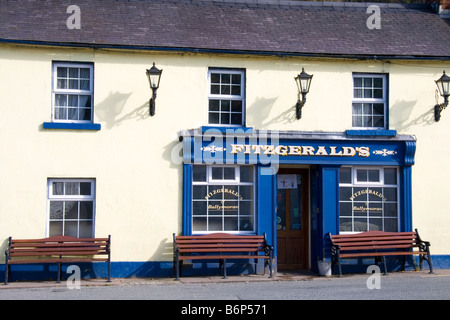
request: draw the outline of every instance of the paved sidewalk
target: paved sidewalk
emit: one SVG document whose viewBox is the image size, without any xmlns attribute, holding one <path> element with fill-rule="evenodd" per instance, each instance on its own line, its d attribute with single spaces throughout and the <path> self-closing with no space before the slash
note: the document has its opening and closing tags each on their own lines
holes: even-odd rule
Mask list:
<svg viewBox="0 0 450 320">
<path fill-rule="evenodd" d="M 90 279 L 80 281 L 80 287 L 87 287 L 115 286 L 134 285 L 156 284 L 160 285 L 164 284 L 168 285 L 173 284 L 196 284 L 219 283 L 231 283 L 242 282 L 246 283 L 255 282 L 292 281 L 307 281 L 320 280 L 337 281 L 350 278 L 366 278 L 370 275 L 365 273 L 349 274 L 344 274 L 342 278 L 335 275 L 328 277 L 320 276 L 314 273 L 305 271 L 307 272 L 278 272 L 272 279 L 267 275 L 253 275 L 229 276 L 226 280 L 219 276 L 181 277 L 178 282 L 173 278 L 112 278 L 110 283 L 103 279 Z M 0 290 L 27 288 L 64 288 L 68 286 L 66 280 L 62 280 L 59 284 L 52 280 L 48 281 L 37 281 L 27 282 L 17 281 L 9 282 L 8 285 L 0 284 Z M 436 269 L 434 274 L 429 274 L 429 270 L 425 269 L 421 271 L 390 272 L 388 277 L 418 276 L 443 277 L 450 276 L 450 269 Z"/>
</svg>

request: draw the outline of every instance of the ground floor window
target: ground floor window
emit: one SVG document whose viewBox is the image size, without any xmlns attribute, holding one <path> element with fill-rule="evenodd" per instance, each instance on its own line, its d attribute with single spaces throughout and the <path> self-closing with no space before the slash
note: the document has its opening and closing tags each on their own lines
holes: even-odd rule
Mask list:
<svg viewBox="0 0 450 320">
<path fill-rule="evenodd" d="M 251 233 L 255 231 L 255 175 L 253 166 L 228 166 L 206 165 L 194 165 L 193 171 L 192 230 L 193 233 L 223 232 L 236 233 Z"/>
<path fill-rule="evenodd" d="M 374 230 L 387 231 L 395 232 L 399 230 L 399 203 L 398 198 L 399 186 L 398 169 L 395 167 L 341 167 L 339 174 L 339 225 L 340 233 L 359 232 Z"/>
<path fill-rule="evenodd" d="M 87 238 L 94 236 L 94 222 L 95 200 L 95 180 L 89 179 L 49 179 L 48 182 L 48 230 L 47 232 L 49 236 L 56 236 L 60 235 Z"/>
</svg>

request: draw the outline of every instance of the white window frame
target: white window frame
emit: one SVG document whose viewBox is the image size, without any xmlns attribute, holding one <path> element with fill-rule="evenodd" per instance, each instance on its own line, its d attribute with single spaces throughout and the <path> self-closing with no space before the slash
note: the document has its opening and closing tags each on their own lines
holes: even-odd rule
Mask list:
<svg viewBox="0 0 450 320">
<path fill-rule="evenodd" d="M 397 212 L 396 220 L 397 218 L 397 230 L 400 230 L 400 222 L 401 216 L 400 207 L 400 169 L 396 166 L 392 167 L 392 166 L 387 167 L 383 166 L 374 166 L 370 167 L 362 166 L 343 166 L 343 168 L 350 168 L 351 172 L 352 178 L 350 183 L 345 183 L 339 182 L 339 188 L 344 187 L 358 187 L 356 188 L 365 187 L 384 188 L 395 187 L 397 190 L 396 196 Z M 357 169 L 362 169 L 379 170 L 380 174 L 380 181 L 376 182 L 369 182 L 357 181 Z M 386 169 L 393 169 L 394 167 L 396 170 L 396 184 L 386 184 L 384 177 L 385 176 L 384 171 Z M 360 231 L 340 231 L 339 229 L 339 234 L 353 234 L 360 233 Z M 383 219 L 383 227 L 385 219 L 390 219 L 393 217 L 385 217 L 383 209 L 383 215 L 379 218 Z M 341 203 L 345 202 L 352 203 L 353 208 L 353 201 L 342 201 L 339 195 L 339 208 Z M 341 212 L 339 210 L 339 221 L 338 225 L 340 230 L 340 217 L 350 218 L 346 216 L 341 216 Z M 352 228 L 354 228 L 354 220 L 353 222 L 354 215 L 352 211 Z M 391 203 L 394 201 L 382 201 L 383 205 L 387 203 Z M 370 216 L 367 214 L 367 218 Z"/>
<path fill-rule="evenodd" d="M 52 107 L 51 116 L 53 122 L 72 123 L 93 123 L 94 111 L 94 65 L 91 63 L 81 63 L 59 62 L 53 62 L 52 71 Z M 83 95 L 89 95 L 91 100 L 90 113 L 90 119 L 88 120 L 68 119 L 67 115 L 66 116 L 67 119 L 62 119 L 56 118 L 56 94 L 80 96 Z M 58 67 L 71 68 L 88 68 L 90 71 L 89 86 L 89 90 L 77 89 L 61 89 L 57 87 L 58 81 L 57 71 Z M 68 112 L 69 106 L 66 106 L 66 112 Z M 81 107 L 77 106 L 77 110 Z"/>
<path fill-rule="evenodd" d="M 352 128 L 357 129 L 365 130 L 384 129 L 388 129 L 388 113 L 387 80 L 387 74 L 357 73 L 352 74 Z M 373 108 L 371 114 L 364 114 L 368 117 L 371 117 L 372 121 L 372 126 L 353 126 L 353 118 L 355 115 L 353 112 L 353 104 L 383 104 L 383 126 L 381 127 L 373 126 L 373 119 L 374 115 L 373 112 Z M 355 97 L 355 87 L 354 83 L 356 78 L 363 78 L 382 79 L 382 98 L 359 98 Z M 364 121 L 361 122 L 364 124 Z"/>
<path fill-rule="evenodd" d="M 79 224 L 80 221 L 92 221 L 92 228 L 91 233 L 93 238 L 95 235 L 94 230 L 95 232 L 96 202 L 96 183 L 95 179 L 83 179 L 61 178 L 52 178 L 47 180 L 47 224 L 46 237 L 50 236 L 50 223 L 53 221 L 57 221 L 60 219 L 51 219 L 51 201 L 92 201 L 93 205 L 92 219 L 80 219 L 80 216 L 76 221 L 78 222 L 77 233 L 77 238 L 81 234 L 79 233 L 80 229 Z M 90 191 L 92 192 L 88 195 L 53 195 L 53 183 L 57 182 L 70 183 L 70 182 L 79 183 L 91 183 Z M 64 234 L 64 225 L 65 221 L 64 212 L 61 220 L 63 224 L 63 236 Z"/>
<path fill-rule="evenodd" d="M 243 70 L 213 68 L 209 68 L 207 77 L 208 81 L 208 124 L 216 126 L 239 127 L 243 127 L 245 124 L 246 111 L 245 100 L 245 71 Z M 240 91 L 240 95 L 224 94 L 215 94 L 211 93 L 211 88 L 212 82 L 211 75 L 215 73 L 235 75 L 241 75 Z M 210 100 L 226 100 L 230 101 L 230 112 L 225 112 L 219 111 L 213 113 L 218 113 L 219 117 L 219 123 L 212 123 L 209 118 L 211 113 L 210 108 Z M 231 124 L 231 116 L 232 112 L 231 101 L 241 101 L 242 106 L 241 117 L 241 124 Z M 222 123 L 221 119 L 221 115 L 226 113 L 230 113 L 230 119 L 229 123 Z"/>
<path fill-rule="evenodd" d="M 192 189 L 196 186 L 219 186 L 228 184 L 232 185 L 241 186 L 251 186 L 253 191 L 253 195 L 251 199 L 247 200 L 238 200 L 241 201 L 245 201 L 252 202 L 252 211 L 250 215 L 254 218 L 252 222 L 253 226 L 253 230 L 210 230 L 194 230 L 194 217 L 208 217 L 208 215 L 196 215 L 192 210 L 192 215 L 191 219 L 192 223 L 192 234 L 206 234 L 220 232 L 225 232 L 233 234 L 254 234 L 256 230 L 256 170 L 254 166 L 244 165 L 248 167 L 252 167 L 253 182 L 240 182 L 240 165 L 197 165 L 206 167 L 206 181 L 192 181 Z M 212 179 L 212 167 L 229 167 L 235 168 L 235 180 L 224 180 Z M 222 219 L 226 217 L 231 217 L 231 215 L 227 215 L 221 214 L 213 217 L 222 217 Z M 204 201 L 199 199 L 194 199 L 193 195 L 192 204 L 196 201 Z M 204 200 L 208 203 L 209 199 Z M 212 201 L 218 201 L 217 199 Z"/>
</svg>

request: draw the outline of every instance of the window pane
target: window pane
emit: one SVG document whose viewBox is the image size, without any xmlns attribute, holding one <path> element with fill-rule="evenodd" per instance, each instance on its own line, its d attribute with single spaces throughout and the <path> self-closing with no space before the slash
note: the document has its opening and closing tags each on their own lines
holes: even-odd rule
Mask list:
<svg viewBox="0 0 450 320">
<path fill-rule="evenodd" d="M 224 179 L 227 180 L 234 180 L 235 178 L 235 167 L 225 167 L 223 168 L 224 172 Z"/>
<path fill-rule="evenodd" d="M 79 237 L 82 238 L 89 238 L 93 237 L 93 225 L 92 221 L 80 221 L 79 226 Z"/>
<path fill-rule="evenodd" d="M 83 90 L 90 90 L 90 81 L 88 80 L 80 80 L 80 89 Z"/>
<path fill-rule="evenodd" d="M 193 199 L 206 199 L 204 198 L 208 196 L 207 186 L 205 185 L 194 185 L 193 188 Z"/>
<path fill-rule="evenodd" d="M 230 101 L 226 100 L 221 100 L 221 111 L 228 111 L 226 112 L 230 111 L 230 105 L 231 105 Z"/>
<path fill-rule="evenodd" d="M 90 69 L 88 68 L 80 68 L 80 78 L 86 79 L 90 79 Z"/>
<path fill-rule="evenodd" d="M 66 89 L 67 87 L 67 80 L 65 79 L 58 79 L 57 82 L 57 88 L 60 89 Z"/>
<path fill-rule="evenodd" d="M 231 93 L 231 86 L 227 85 L 222 85 L 221 88 L 221 94 L 226 95 L 230 95 Z"/>
<path fill-rule="evenodd" d="M 193 181 L 201 181 L 206 182 L 206 171 L 207 167 L 205 166 L 194 166 L 193 169 Z"/>
<path fill-rule="evenodd" d="M 221 116 L 221 122 L 219 123 L 224 124 L 230 124 L 230 114 L 228 113 L 222 113 Z"/>
<path fill-rule="evenodd" d="M 92 220 L 93 218 L 93 202 L 91 201 L 81 201 L 79 204 L 79 218 L 82 219 L 87 219 Z"/>
<path fill-rule="evenodd" d="M 242 115 L 237 113 L 232 113 L 231 116 L 231 120 L 230 124 L 237 125 L 242 124 Z"/>
<path fill-rule="evenodd" d="M 233 100 L 231 103 L 231 111 L 234 112 L 242 112 L 242 101 L 240 100 Z"/>
<path fill-rule="evenodd" d="M 219 108 L 219 100 L 210 100 L 209 103 L 209 111 L 217 111 L 221 110 Z"/>
<path fill-rule="evenodd" d="M 55 195 L 63 195 L 64 193 L 64 183 L 62 182 L 53 182 L 52 185 L 52 194 Z"/>
<path fill-rule="evenodd" d="M 210 111 L 209 116 L 209 123 L 214 124 L 219 124 L 219 113 L 211 113 Z"/>
<path fill-rule="evenodd" d="M 69 78 L 78 78 L 79 76 L 79 69 L 77 68 L 69 68 Z"/>
<path fill-rule="evenodd" d="M 353 189 L 352 187 L 341 187 L 340 190 L 340 200 L 343 201 L 351 201 L 351 199 L 353 192 L 352 193 Z"/>
<path fill-rule="evenodd" d="M 396 168 L 385 168 L 384 171 L 384 178 L 385 184 L 397 184 L 397 172 Z"/>
<path fill-rule="evenodd" d="M 91 183 L 89 182 L 80 182 L 80 193 L 81 195 L 85 195 L 87 196 L 91 195 Z"/>
<path fill-rule="evenodd" d="M 366 181 L 368 181 L 368 174 L 367 170 L 357 170 L 357 181 L 361 182 Z"/>
<path fill-rule="evenodd" d="M 247 166 L 241 166 L 240 169 L 240 181 L 243 182 L 253 182 L 253 167 Z"/>
<path fill-rule="evenodd" d="M 62 219 L 63 217 L 63 201 L 51 201 L 50 204 L 50 219 Z"/>
<path fill-rule="evenodd" d="M 217 180 L 223 180 L 223 168 L 221 167 L 212 167 L 211 170 L 212 175 L 212 179 Z"/>
<path fill-rule="evenodd" d="M 381 78 L 374 78 L 373 82 L 373 86 L 376 88 L 382 88 L 383 84 L 383 79 Z"/>
<path fill-rule="evenodd" d="M 55 236 L 63 235 L 63 222 L 61 221 L 51 221 L 49 225 L 49 235 L 50 237 Z"/>
<path fill-rule="evenodd" d="M 70 79 L 69 80 L 69 89 L 78 90 L 79 88 L 79 82 L 78 80 Z"/>
<path fill-rule="evenodd" d="M 239 74 L 233 74 L 232 77 L 232 84 L 237 85 L 235 84 L 239 84 L 240 86 L 241 82 L 241 75 Z"/>
<path fill-rule="evenodd" d="M 207 231 L 207 219 L 205 218 L 194 217 L 193 220 L 193 232 L 200 231 Z"/>
<path fill-rule="evenodd" d="M 224 84 L 230 84 L 231 82 L 231 75 L 229 74 L 222 74 L 221 77 L 221 82 Z"/>
<path fill-rule="evenodd" d="M 211 94 L 220 94 L 220 85 L 211 85 Z"/>
<path fill-rule="evenodd" d="M 78 237 L 78 222 L 76 221 L 66 221 L 64 224 L 64 236 L 67 236 Z"/>
<path fill-rule="evenodd" d="M 57 77 L 59 77 L 66 78 L 67 76 L 67 68 L 65 67 L 57 67 Z"/>
<path fill-rule="evenodd" d="M 380 179 L 379 170 L 368 170 L 368 181 L 371 182 L 376 182 L 380 181 Z"/>
<path fill-rule="evenodd" d="M 78 201 L 65 201 L 64 206 L 64 218 L 67 219 L 78 219 Z"/>
<path fill-rule="evenodd" d="M 67 106 L 67 95 L 60 94 L 56 94 L 58 95 L 55 95 L 55 105 L 58 106 Z"/>
<path fill-rule="evenodd" d="M 351 168 L 345 167 L 341 167 L 339 171 L 339 177 L 340 183 L 351 183 Z"/>
</svg>

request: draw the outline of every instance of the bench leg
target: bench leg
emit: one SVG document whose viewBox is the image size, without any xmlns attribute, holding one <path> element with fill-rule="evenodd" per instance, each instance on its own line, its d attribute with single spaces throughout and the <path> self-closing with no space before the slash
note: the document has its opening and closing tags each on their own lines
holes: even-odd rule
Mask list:
<svg viewBox="0 0 450 320">
<path fill-rule="evenodd" d="M 269 259 L 269 266 L 270 276 L 268 277 L 273 278 L 273 271 L 272 258 L 272 254 L 271 257 Z"/>
<path fill-rule="evenodd" d="M 179 275 L 180 264 L 179 259 L 176 259 L 175 265 L 176 279 L 176 280 L 180 280 L 179 279 L 180 273 Z"/>
<path fill-rule="evenodd" d="M 60 281 L 61 277 L 61 263 L 58 263 L 57 268 L 57 283 L 58 283 L 62 282 Z"/>
<path fill-rule="evenodd" d="M 226 264 L 226 259 L 221 260 L 222 262 L 223 274 L 223 278 L 226 279 L 227 279 Z"/>
<path fill-rule="evenodd" d="M 109 258 L 108 263 L 108 275 L 107 282 L 111 282 L 111 262 Z"/>
<path fill-rule="evenodd" d="M 10 265 L 6 263 L 5 266 L 5 280 L 4 282 L 6 286 L 8 284 L 9 276 L 9 271 Z"/>
<path fill-rule="evenodd" d="M 383 263 L 384 269 L 384 274 L 387 275 L 388 275 L 386 263 L 386 259 L 385 256 L 382 256 Z"/>
</svg>

